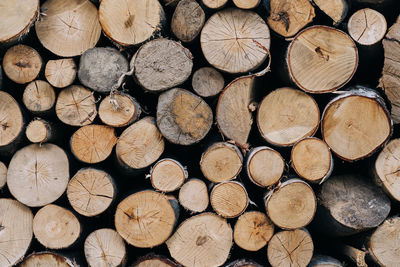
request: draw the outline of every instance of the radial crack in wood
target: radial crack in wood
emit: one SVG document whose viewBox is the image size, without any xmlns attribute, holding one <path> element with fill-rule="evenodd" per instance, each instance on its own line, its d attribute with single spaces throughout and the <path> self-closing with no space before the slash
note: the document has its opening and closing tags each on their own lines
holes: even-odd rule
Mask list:
<svg viewBox="0 0 400 267">
<path fill-rule="evenodd" d="M 54 89 L 50 84 L 45 81 L 39 80 L 35 80 L 27 85 L 24 91 L 23 95 L 22 100 L 27 109 L 31 112 L 35 114 L 47 114 L 52 110 L 55 105 L 56 99 L 56 95 Z"/>
<path fill-rule="evenodd" d="M 49 60 L 46 65 L 45 70 L 45 76 L 48 82 L 53 86 L 59 88 L 63 88 L 68 86 L 72 84 L 76 77 L 76 72 L 77 66 L 72 58 L 65 58 L 63 59 L 53 60 Z"/>
</svg>

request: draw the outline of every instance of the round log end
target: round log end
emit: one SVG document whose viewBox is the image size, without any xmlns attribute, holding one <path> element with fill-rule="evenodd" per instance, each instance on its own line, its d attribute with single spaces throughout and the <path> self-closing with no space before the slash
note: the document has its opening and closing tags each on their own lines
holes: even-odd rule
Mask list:
<svg viewBox="0 0 400 267">
<path fill-rule="evenodd" d="M 210 201 L 211 205 L 216 213 L 225 218 L 233 218 L 237 217 L 243 213 L 248 206 L 249 200 L 247 192 L 244 186 L 240 183 L 233 181 L 229 181 L 215 185 L 210 194 Z"/>
<path fill-rule="evenodd" d="M 187 177 L 187 172 L 185 168 L 177 161 L 172 159 L 167 158 L 159 161 L 153 166 L 150 172 L 150 179 L 153 187 L 157 190 L 164 192 L 171 192 L 176 190 L 181 187 Z"/>
<path fill-rule="evenodd" d="M 0 118 L 2 118 L 0 124 L 0 137 L 1 135 L 0 144 L 0 148 L 10 145 L 13 142 L 20 136 L 23 131 L 24 124 L 23 117 L 21 110 L 17 101 L 9 94 L 3 91 L 0 91 Z"/>
<path fill-rule="evenodd" d="M 209 97 L 217 95 L 224 87 L 225 82 L 223 77 L 216 69 L 209 67 L 203 67 L 194 72 L 192 79 L 192 86 L 195 92 L 199 95 L 203 97 Z"/>
<path fill-rule="evenodd" d="M 22 100 L 27 109 L 33 113 L 41 113 L 50 111 L 54 107 L 56 100 L 56 96 L 55 92 L 53 88 L 50 84 L 45 81 L 39 80 L 35 80 L 27 85 L 24 91 Z"/>
<path fill-rule="evenodd" d="M 42 143 L 47 141 L 49 137 L 49 131 L 48 124 L 46 121 L 39 119 L 35 119 L 29 123 L 26 129 L 26 136 L 29 141 L 33 143 Z"/>
<path fill-rule="evenodd" d="M 101 101 L 98 112 L 100 120 L 105 124 L 114 127 L 124 127 L 129 125 L 138 119 L 141 113 L 140 105 L 130 95 L 126 94 L 118 93 L 120 94 L 114 94 L 113 97 L 107 96 Z"/>
<path fill-rule="evenodd" d="M 171 29 L 175 36 L 180 40 L 184 42 L 191 42 L 197 37 L 201 30 L 205 21 L 205 14 L 203 10 L 199 4 L 194 0 L 181 0 L 176 7 L 171 20 Z"/>
<path fill-rule="evenodd" d="M 214 9 L 219 9 L 225 6 L 228 1 L 229 0 L 202 0 L 202 2 L 207 8 Z"/>
<path fill-rule="evenodd" d="M 76 77 L 76 72 L 77 66 L 72 58 L 65 58 L 63 59 L 53 60 L 49 60 L 46 65 L 45 70 L 45 76 L 48 82 L 53 86 L 59 88 L 63 88 L 68 86 L 72 84 Z"/>
<path fill-rule="evenodd" d="M 53 252 L 43 251 L 45 252 L 35 252 L 26 257 L 23 262 L 22 262 L 17 266 L 23 267 L 42 266 L 63 267 L 78 267 L 78 266 L 74 261 L 59 254 L 57 254 Z"/>
<path fill-rule="evenodd" d="M 179 194 L 179 203 L 186 209 L 192 212 L 202 212 L 206 210 L 209 204 L 209 198 L 207 185 L 201 180 L 192 178 L 187 181 L 180 189 Z"/>
</svg>

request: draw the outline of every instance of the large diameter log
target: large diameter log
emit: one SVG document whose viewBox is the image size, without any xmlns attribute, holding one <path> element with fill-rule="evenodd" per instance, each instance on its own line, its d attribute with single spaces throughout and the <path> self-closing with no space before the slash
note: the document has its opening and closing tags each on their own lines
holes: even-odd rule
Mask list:
<svg viewBox="0 0 400 267">
<path fill-rule="evenodd" d="M 243 213 L 246 209 L 249 202 L 249 198 L 247 192 L 245 188 L 241 183 L 234 181 L 230 181 L 226 182 L 220 183 L 214 186 L 210 194 L 210 202 L 212 207 L 217 214 L 225 218 L 233 218 L 237 217 Z"/>
<path fill-rule="evenodd" d="M 257 116 L 257 122 L 258 128 L 263 138 L 270 143 L 279 146 L 290 146 L 294 144 L 302 138 L 312 136 L 318 128 L 320 116 L 318 105 L 312 97 L 301 91 L 287 87 L 274 90 L 266 96 L 259 105 Z"/>
<path fill-rule="evenodd" d="M 48 61 L 45 67 L 45 76 L 48 82 L 53 86 L 59 88 L 63 88 L 68 86 L 72 84 L 76 77 L 76 64 L 72 58 L 63 58 L 65 59 L 51 60 Z"/>
<path fill-rule="evenodd" d="M 211 128 L 213 120 L 213 116 L 212 111 L 208 104 L 200 97 L 184 89 L 174 88 L 160 95 L 158 100 L 157 109 L 157 125 L 164 137 L 169 141 L 175 144 L 184 145 L 190 145 L 198 142 L 204 138 Z"/>
<path fill-rule="evenodd" d="M 34 114 L 38 114 L 38 115 L 51 113 L 56 101 L 56 95 L 54 89 L 50 84 L 45 81 L 39 80 L 35 80 L 27 85 L 23 93 L 22 100 L 27 109 Z"/>
<path fill-rule="evenodd" d="M 163 256 L 157 255 L 151 253 L 147 255 L 139 258 L 136 262 L 129 266 L 132 267 L 178 267 L 178 265 L 174 262 L 167 258 Z"/>
<path fill-rule="evenodd" d="M 204 67 L 195 71 L 192 78 L 192 87 L 195 92 L 199 95 L 203 97 L 209 97 L 217 95 L 224 87 L 225 81 L 223 77 L 216 69 L 209 67 Z"/>
<path fill-rule="evenodd" d="M 63 267 L 79 267 L 74 261 L 66 257 L 59 254 L 57 254 L 53 252 L 45 251 L 47 252 L 35 252 L 26 257 L 23 262 L 22 262 L 17 266 L 22 267 L 42 266 Z"/>
<path fill-rule="evenodd" d="M 6 185 L 7 179 L 7 169 L 6 165 L 2 162 L 0 160 L 0 189 L 1 189 Z"/>
<path fill-rule="evenodd" d="M 166 242 L 168 249 L 172 257 L 179 263 L 185 266 L 219 266 L 225 263 L 228 258 L 230 250 L 232 246 L 232 229 L 226 220 L 212 213 L 203 213 L 192 217 L 184 221 L 170 238 Z"/>
<path fill-rule="evenodd" d="M 270 35 L 269 28 L 261 17 L 256 12 L 231 8 L 216 13 L 210 17 L 204 26 L 201 33 L 200 42 L 203 53 L 207 61 L 216 68 L 226 72 L 234 74 L 239 73 L 244 73 L 255 69 L 261 65 L 267 57 L 267 52 L 257 44 L 261 44 L 264 48 L 269 49 L 270 45 Z"/>
<path fill-rule="evenodd" d="M 204 5 L 208 8 L 213 9 L 220 9 L 225 6 L 228 1 L 229 0 L 201 0 Z"/>
<path fill-rule="evenodd" d="M 324 110 L 321 121 L 321 131 L 324 140 L 336 155 L 346 161 L 355 161 L 369 156 L 382 146 L 390 137 L 392 133 L 392 122 L 383 100 L 376 92 L 364 87 L 358 87 L 340 95 L 329 102 Z"/>
<path fill-rule="evenodd" d="M 335 25 L 339 25 L 346 17 L 348 13 L 349 9 L 349 5 L 346 0 L 333 0 L 329 1 L 319 0 L 312 0 L 313 3 L 322 11 L 333 20 L 333 24 Z"/>
<path fill-rule="evenodd" d="M 165 23 L 165 13 L 160 3 L 156 0 L 147 0 L 143 1 L 127 0 L 102 0 L 99 7 L 99 20 L 104 33 L 104 34 L 119 46 L 126 46 L 137 45 L 144 42 L 152 37 L 156 36 L 162 30 Z"/>
<path fill-rule="evenodd" d="M 101 101 L 98 112 L 100 120 L 105 124 L 114 127 L 124 127 L 129 125 L 138 120 L 140 116 L 142 111 L 139 103 L 132 97 L 128 94 L 122 93 L 115 93 L 115 94 L 107 96 Z"/>
<path fill-rule="evenodd" d="M 195 178 L 191 178 L 180 188 L 179 193 L 178 200 L 182 207 L 189 211 L 194 213 L 197 212 L 202 212 L 206 210 L 209 204 L 209 198 L 207 185 L 201 180 Z"/>
<path fill-rule="evenodd" d="M 149 190 L 145 190 L 131 195 L 118 204 L 115 216 L 115 226 L 118 233 L 131 245 L 142 248 L 151 248 L 159 245 L 166 241 L 172 233 L 175 224 L 177 220 L 173 207 L 166 196 L 157 192 Z"/>
<path fill-rule="evenodd" d="M 39 118 L 36 118 L 30 122 L 26 128 L 26 132 L 25 133 L 28 140 L 33 143 L 44 143 L 54 139 L 54 131 L 51 126 L 50 123 L 44 120 Z"/>
<path fill-rule="evenodd" d="M 71 1 L 57 0 L 48 0 L 41 5 L 41 9 L 46 10 L 45 14 L 35 25 L 35 29 L 39 40 L 44 47 L 57 55 L 63 57 L 71 57 L 80 55 L 88 49 L 93 48 L 97 43 L 101 34 L 101 27 L 98 18 L 97 9 L 94 4 L 86 0 L 75 0 Z"/>
<path fill-rule="evenodd" d="M 41 145 L 35 144 L 31 144 L 17 151 L 12 158 L 9 165 L 7 175 L 7 184 L 11 193 L 17 200 L 26 205 L 32 207 L 38 207 L 46 205 L 58 199 L 66 190 L 69 179 L 69 163 L 66 153 L 60 148 L 53 144 L 45 144 Z"/>
<path fill-rule="evenodd" d="M 358 53 L 356 45 L 350 37 L 345 33 L 334 28 L 320 25 L 316 25 L 305 29 L 296 36 L 289 46 L 286 59 L 289 72 L 291 79 L 298 87 L 307 92 L 314 93 L 325 93 L 334 91 L 344 86 L 353 77 L 358 65 Z"/>
<path fill-rule="evenodd" d="M 181 165 L 178 161 L 169 158 L 165 158 L 160 160 L 151 168 L 149 176 L 150 176 L 151 183 L 154 189 L 158 191 L 165 192 L 171 192 L 176 190 L 181 187 L 185 180 L 188 176 L 188 173 L 185 167 Z"/>
<path fill-rule="evenodd" d="M 175 36 L 180 40 L 184 42 L 191 42 L 197 37 L 201 30 L 204 24 L 205 20 L 205 14 L 201 6 L 194 0 L 181 0 L 176 7 L 171 20 L 171 29 Z"/>
<path fill-rule="evenodd" d="M 317 254 L 315 254 L 312 258 L 310 263 L 309 263 L 308 267 L 342 267 L 345 265 L 342 263 L 338 260 L 329 256 Z"/>
<path fill-rule="evenodd" d="M 33 220 L 33 215 L 31 210 L 16 200 L 0 198 L 0 256 L 0 265 L 6 267 L 13 266 L 22 260 L 30 245 L 33 234 L 32 228 Z"/>
</svg>

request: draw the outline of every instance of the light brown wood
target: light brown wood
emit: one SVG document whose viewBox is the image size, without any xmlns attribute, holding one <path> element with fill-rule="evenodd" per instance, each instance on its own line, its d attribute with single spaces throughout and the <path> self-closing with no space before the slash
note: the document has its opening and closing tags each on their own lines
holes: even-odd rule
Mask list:
<svg viewBox="0 0 400 267">
<path fill-rule="evenodd" d="M 69 1 L 59 0 L 48 0 L 41 5 L 41 9 L 45 11 L 46 16 L 41 16 L 41 18 L 35 25 L 35 29 L 39 40 L 44 47 L 57 55 L 63 57 L 70 57 L 80 55 L 88 49 L 94 47 L 97 43 L 101 34 L 101 27 L 98 18 L 97 9 L 91 1 L 83 0 L 73 0 Z"/>
<path fill-rule="evenodd" d="M 315 12 L 314 8 L 308 0 L 268 0 L 267 5 L 267 9 L 269 10 L 269 14 L 267 20 L 268 24 L 271 28 L 275 32 L 284 37 L 291 37 L 295 35 L 304 27 L 311 22 L 312 22 L 315 16 Z"/>
<path fill-rule="evenodd" d="M 197 37 L 201 30 L 204 24 L 205 20 L 205 14 L 201 6 L 197 2 L 196 0 L 181 0 L 176 7 L 171 20 L 171 29 L 174 34 L 177 38 L 183 42 L 191 42 Z"/>
<path fill-rule="evenodd" d="M 151 248 L 161 244 L 172 234 L 174 226 L 178 218 L 176 218 L 173 208 L 165 195 L 150 190 L 146 190 L 131 195 L 118 204 L 115 216 L 115 226 L 118 233 L 131 245 L 142 248 Z"/>
<path fill-rule="evenodd" d="M 23 95 L 22 100 L 27 109 L 31 112 L 35 114 L 40 114 L 49 113 L 53 108 L 55 104 L 56 100 L 56 96 L 55 92 L 53 88 L 50 84 L 45 81 L 41 80 L 35 80 L 27 85 L 24 91 Z"/>
<path fill-rule="evenodd" d="M 7 180 L 7 184 L 11 194 L 20 202 L 31 207 L 38 207 L 46 205 L 55 201 L 63 194 L 67 187 L 69 179 L 69 163 L 66 153 L 60 148 L 53 144 L 46 143 L 41 145 L 33 144 L 27 146 L 17 151 L 12 158 L 8 167 Z"/>
<path fill-rule="evenodd" d="M 178 267 L 178 265 L 174 262 L 167 258 L 163 256 L 156 255 L 152 253 L 149 254 L 140 258 L 134 263 L 130 266 L 133 267 Z"/>
<path fill-rule="evenodd" d="M 37 51 L 33 48 L 22 44 L 18 44 L 8 49 L 4 55 L 2 64 L 4 72 L 11 80 L 19 84 L 24 84 L 33 81 L 38 75 L 41 69 L 42 65 L 42 60 L 40 56 Z"/>
<path fill-rule="evenodd" d="M 265 199 L 265 207 L 269 217 L 274 224 L 283 229 L 294 229 L 306 226 L 311 222 L 315 214 L 317 206 L 317 200 L 313 190 L 306 182 L 298 179 L 291 179 L 281 184 L 277 189 L 276 189 L 269 192 Z"/>
<path fill-rule="evenodd" d="M 104 212 L 111 204 L 116 194 L 113 178 L 107 172 L 94 168 L 83 168 L 78 171 L 71 179 L 68 184 L 67 191 L 67 196 L 70 204 L 75 211 L 84 216 L 90 217 L 98 215 Z"/>
<path fill-rule="evenodd" d="M 225 82 L 223 77 L 216 69 L 209 67 L 203 67 L 194 72 L 192 79 L 192 87 L 195 92 L 199 95 L 203 97 L 209 97 L 217 95 L 224 87 Z"/>
<path fill-rule="evenodd" d="M 332 0 L 328 1 L 322 0 L 313 0 L 313 2 L 316 6 L 333 20 L 333 24 L 335 25 L 339 25 L 346 17 L 349 9 L 348 3 L 344 0 Z"/>
<path fill-rule="evenodd" d="M 178 161 L 169 158 L 165 158 L 160 160 L 151 168 L 149 176 L 150 176 L 151 183 L 154 189 L 164 192 L 171 192 L 176 190 L 180 188 L 188 176 L 188 174 L 185 167 L 181 165 Z"/>
<path fill-rule="evenodd" d="M 213 9 L 219 9 L 225 6 L 228 1 L 229 0 L 201 0 L 204 5 L 208 8 Z"/>
<path fill-rule="evenodd" d="M 279 146 L 291 146 L 302 138 L 314 135 L 318 127 L 320 116 L 318 105 L 312 97 L 301 91 L 287 87 L 283 87 L 275 90 L 266 96 L 259 105 L 257 116 L 257 122 L 258 128 L 263 138 L 270 143 Z"/>
<path fill-rule="evenodd" d="M 272 237 L 274 233 L 274 225 L 270 220 L 264 213 L 256 211 L 252 211 L 243 213 L 238 219 L 235 225 L 234 230 L 233 238 L 235 243 L 240 247 L 248 251 L 257 251 L 266 246 L 268 242 Z"/>
<path fill-rule="evenodd" d="M 225 263 L 229 255 L 229 252 L 232 246 L 232 231 L 231 227 L 226 220 L 213 213 L 202 213 L 202 214 L 194 216 L 184 221 L 177 229 L 170 239 L 168 239 L 166 243 L 172 257 L 179 263 L 185 266 L 219 266 Z"/>
<path fill-rule="evenodd" d="M 223 71 L 234 74 L 239 73 L 244 73 L 255 69 L 261 65 L 267 57 L 267 52 L 255 43 L 257 42 L 267 49 L 270 47 L 270 37 L 269 28 L 261 17 L 256 13 L 252 11 L 243 10 L 235 8 L 230 8 L 218 12 L 210 17 L 204 26 L 201 33 L 200 42 L 203 53 L 207 61 L 214 67 Z"/>
<path fill-rule="evenodd" d="M 72 58 L 62 58 L 64 59 L 53 60 L 49 60 L 46 65 L 45 70 L 45 76 L 48 82 L 53 86 L 59 88 L 63 88 L 68 86 L 72 84 L 76 77 L 76 72 L 77 66 Z"/>
<path fill-rule="evenodd" d="M 243 157 L 239 149 L 235 145 L 225 142 L 218 142 L 209 147 L 206 151 L 202 154 L 200 162 L 200 168 L 205 178 L 214 183 L 222 182 L 234 179 L 240 172 L 242 168 Z"/>
<path fill-rule="evenodd" d="M 41 266 L 62 267 L 78 267 L 78 266 L 74 261 L 59 254 L 57 254 L 53 252 L 43 251 L 45 252 L 35 252 L 26 257 L 23 262 L 22 262 L 17 266 L 22 267 L 37 267 Z"/>
<path fill-rule="evenodd" d="M 11 95 L 3 91 L 0 91 L 0 148 L 6 148 L 18 139 L 22 132 L 23 132 L 24 122 L 22 113 L 18 103 Z"/>
<path fill-rule="evenodd" d="M 156 126 L 155 119 L 152 117 L 146 117 L 136 122 L 123 131 L 118 140 L 116 146 L 116 155 L 119 162 L 124 166 L 135 169 L 140 169 L 149 166 L 157 160 L 164 151 L 164 140 L 160 132 Z"/>
<path fill-rule="evenodd" d="M 226 182 L 220 183 L 214 186 L 210 194 L 210 202 L 212 207 L 217 214 L 225 218 L 234 218 L 239 216 L 245 211 L 247 207 L 249 202 L 249 198 L 247 192 L 245 188 L 241 183 L 234 181 L 230 181 Z"/>
<path fill-rule="evenodd" d="M 134 0 L 102 0 L 99 9 L 99 20 L 102 28 L 105 35 L 118 45 L 125 46 L 137 45 L 157 35 L 162 29 L 165 22 L 165 14 L 163 8 L 157 0 L 147 0 L 138 2 Z"/>
<path fill-rule="evenodd" d="M 15 200 L 10 199 L 0 198 L 0 256 L 0 266 L 12 266 L 22 260 L 30 245 L 33 235 L 32 227 L 33 217 L 31 210 L 22 204 Z"/>
<path fill-rule="evenodd" d="M 98 112 L 100 120 L 105 124 L 114 127 L 124 127 L 129 125 L 138 120 L 141 114 L 141 108 L 139 104 L 133 97 L 128 94 L 122 93 L 115 93 L 117 94 L 107 96 L 101 101 Z"/>
<path fill-rule="evenodd" d="M 267 253 L 268 257 L 268 260 L 272 267 L 285 266 L 293 266 L 306 267 L 311 260 L 313 255 L 314 247 L 313 241 L 310 235 L 306 229 L 301 228 L 299 229 L 286 231 L 282 231 L 274 235 L 270 241 L 269 241 Z"/>
<path fill-rule="evenodd" d="M 36 118 L 30 122 L 27 127 L 25 133 L 28 140 L 33 143 L 43 143 L 47 142 L 51 139 L 52 135 L 52 130 L 50 124 L 46 121 L 42 119 L 38 118 Z"/>
<path fill-rule="evenodd" d="M 358 53 L 356 45 L 350 37 L 345 33 L 339 30 L 325 26 L 317 25 L 305 29 L 296 36 L 289 46 L 287 54 L 287 63 L 290 76 L 294 83 L 304 91 L 314 93 L 323 93 L 335 91 L 343 86 L 353 77 L 358 65 Z"/>
<path fill-rule="evenodd" d="M 123 266 L 126 261 L 126 251 L 125 244 L 123 240 L 117 232 L 113 229 L 103 228 L 104 229 L 99 229 L 91 233 L 86 239 L 84 243 L 84 251 L 86 260 L 89 266 L 96 267 L 114 267 Z"/>
<path fill-rule="evenodd" d="M 53 204 L 49 204 L 40 209 L 36 214 L 33 220 L 33 231 L 36 239 L 45 247 L 51 249 L 57 249 L 66 248 L 74 244 L 80 235 L 81 231 L 81 226 L 78 220 L 74 214 L 68 210 L 59 206 Z"/>
<path fill-rule="evenodd" d="M 77 159 L 83 162 L 92 164 L 94 163 L 98 163 L 105 160 L 110 156 L 114 146 L 117 142 L 117 137 L 116 137 L 114 128 L 108 126 L 102 125 L 96 125 L 87 125 L 80 128 L 72 135 L 70 141 L 71 151 Z"/>
<path fill-rule="evenodd" d="M 194 213 L 197 212 L 202 212 L 206 210 L 209 204 L 209 198 L 207 185 L 201 180 L 196 178 L 192 178 L 185 182 L 179 191 L 179 202 L 182 207 Z"/>
<path fill-rule="evenodd" d="M 75 126 L 83 126 L 92 123 L 97 115 L 96 101 L 91 91 L 79 85 L 71 85 L 60 92 L 57 99 L 55 108 L 57 116 L 62 122 L 68 125 Z"/>
<path fill-rule="evenodd" d="M 1 189 L 6 185 L 7 179 L 7 167 L 4 163 L 0 161 L 0 189 Z"/>
<path fill-rule="evenodd" d="M 260 4 L 260 0 L 233 0 L 233 4 L 234 3 L 236 7 L 243 9 L 251 9 L 255 8 Z"/>
</svg>

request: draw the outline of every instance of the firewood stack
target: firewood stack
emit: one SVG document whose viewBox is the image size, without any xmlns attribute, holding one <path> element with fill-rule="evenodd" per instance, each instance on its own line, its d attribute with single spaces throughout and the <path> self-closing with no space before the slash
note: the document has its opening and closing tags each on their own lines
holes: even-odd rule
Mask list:
<svg viewBox="0 0 400 267">
<path fill-rule="evenodd" d="M 2 0 L 0 7 L 0 266 L 81 266 L 103 267 L 131 266 L 192 267 L 331 266 L 400 266 L 400 94 L 400 3 L 394 0 L 73 0 Z"/>
</svg>

